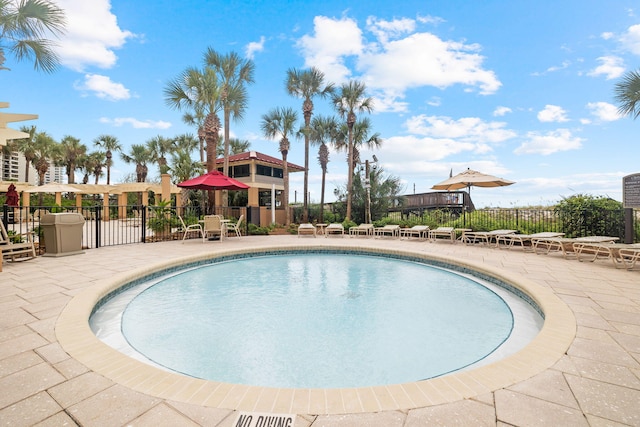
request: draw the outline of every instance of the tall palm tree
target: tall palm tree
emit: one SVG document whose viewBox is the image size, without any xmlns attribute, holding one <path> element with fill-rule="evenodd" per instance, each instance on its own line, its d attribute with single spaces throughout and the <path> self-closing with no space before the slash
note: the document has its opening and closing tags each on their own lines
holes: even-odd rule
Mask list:
<svg viewBox="0 0 640 427">
<path fill-rule="evenodd" d="M 262 117 L 261 128 L 265 137 L 270 139 L 274 139 L 280 136 L 279 150 L 282 154 L 283 166 L 283 172 L 284 198 L 283 202 L 285 210 L 285 225 L 289 227 L 290 221 L 289 202 L 289 182 L 287 156 L 290 148 L 289 135 L 295 135 L 295 125 L 297 121 L 297 115 L 296 111 L 289 107 L 281 107 L 273 109 Z M 275 201 L 272 201 L 272 209 L 275 209 Z"/>
<path fill-rule="evenodd" d="M 94 145 L 104 149 L 105 156 L 106 160 L 105 164 L 107 172 L 107 180 L 106 184 L 110 186 L 110 170 L 113 163 L 113 152 L 121 152 L 122 148 L 117 138 L 111 135 L 104 134 L 97 137 L 94 141 Z"/>
<path fill-rule="evenodd" d="M 30 167 L 33 163 L 35 156 L 35 137 L 37 133 L 36 126 L 22 126 L 20 129 L 21 131 L 29 134 L 29 137 L 20 139 L 14 140 L 14 146 L 16 150 L 22 153 L 25 159 L 25 182 L 29 182 L 29 173 Z"/>
<path fill-rule="evenodd" d="M 294 97 L 303 99 L 302 109 L 304 120 L 305 157 L 303 211 L 303 221 L 307 223 L 308 217 L 308 189 L 309 161 L 310 125 L 314 107 L 313 100 L 314 95 L 323 98 L 332 94 L 334 90 L 334 83 L 324 84 L 324 73 L 314 67 L 307 70 L 290 69 L 287 71 L 286 88 L 288 94 Z"/>
<path fill-rule="evenodd" d="M 341 117 L 346 120 L 348 131 L 348 171 L 347 194 L 346 220 L 351 219 L 351 212 L 353 185 L 354 163 L 353 128 L 357 118 L 356 112 L 371 112 L 373 108 L 373 99 L 365 96 L 366 88 L 364 83 L 352 80 L 347 83 L 342 84 L 339 90 L 334 93 L 332 97 L 332 102 L 336 110 Z"/>
<path fill-rule="evenodd" d="M 625 74 L 620 82 L 615 85 L 615 98 L 618 103 L 618 112 L 623 115 L 628 115 L 633 116 L 633 119 L 640 117 L 640 70 L 636 71 L 631 71 Z"/>
<path fill-rule="evenodd" d="M 135 164 L 136 182 L 145 182 L 148 174 L 148 168 L 147 163 L 153 160 L 147 146 L 140 144 L 132 144 L 129 153 L 121 152 L 121 159 L 128 164 Z"/>
<path fill-rule="evenodd" d="M 206 163 L 208 172 L 215 170 L 216 149 L 219 136 L 220 124 L 218 113 L 221 107 L 220 95 L 221 90 L 215 70 L 207 66 L 202 70 L 190 66 L 176 78 L 168 83 L 164 90 L 166 105 L 179 110 L 185 109 L 195 113 L 194 117 L 201 115 L 205 118 L 202 124 L 206 146 Z"/>
<path fill-rule="evenodd" d="M 329 160 L 329 151 L 327 143 L 335 143 L 338 137 L 339 125 L 338 120 L 333 117 L 318 116 L 313 118 L 311 122 L 309 135 L 311 144 L 319 144 L 318 159 L 322 172 L 319 219 L 320 224 L 324 222 L 323 218 L 324 206 L 325 187 L 327 167 Z"/>
<path fill-rule="evenodd" d="M 167 154 L 171 152 L 175 147 L 175 141 L 172 139 L 166 138 L 159 135 L 146 141 L 146 146 L 152 161 L 158 162 L 159 174 L 161 175 L 168 172 L 167 158 Z"/>
<path fill-rule="evenodd" d="M 254 83 L 254 74 L 255 66 L 252 60 L 248 59 L 243 59 L 235 52 L 231 52 L 223 56 L 209 47 L 205 53 L 205 65 L 212 67 L 216 70 L 221 88 L 220 101 L 222 105 L 224 118 L 224 154 L 223 173 L 228 176 L 229 163 L 230 119 L 238 120 L 242 119 L 248 103 L 248 98 L 246 85 Z"/>
<path fill-rule="evenodd" d="M 59 63 L 59 59 L 54 49 L 54 43 L 45 38 L 52 35 L 56 37 L 65 33 L 65 12 L 52 1 L 46 0 L 0 0 L 0 69 L 9 70 L 4 65 L 6 59 L 5 54 L 5 49 L 12 53 L 19 62 L 25 59 L 33 59 L 35 69 L 53 73 Z"/>
<path fill-rule="evenodd" d="M 60 154 L 60 148 L 58 144 L 50 135 L 45 132 L 39 132 L 35 134 L 34 143 L 34 156 L 33 163 L 39 177 L 39 185 L 43 185 L 44 183 L 46 173 L 48 170 L 51 163 L 57 159 Z"/>
<path fill-rule="evenodd" d="M 67 135 L 63 137 L 60 143 L 61 147 L 61 163 L 65 166 L 69 184 L 75 184 L 75 171 L 78 167 L 78 159 L 87 153 L 87 146 L 81 143 L 80 139 Z"/>
</svg>

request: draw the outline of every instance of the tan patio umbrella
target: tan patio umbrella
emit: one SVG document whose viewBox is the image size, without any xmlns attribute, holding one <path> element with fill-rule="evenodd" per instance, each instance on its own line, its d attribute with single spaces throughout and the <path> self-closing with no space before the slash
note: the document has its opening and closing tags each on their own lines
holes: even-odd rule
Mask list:
<svg viewBox="0 0 640 427">
<path fill-rule="evenodd" d="M 433 186 L 432 189 L 437 190 L 445 190 L 449 191 L 453 190 L 457 190 L 467 187 L 470 195 L 470 186 L 485 187 L 494 187 L 507 186 L 513 184 L 515 182 L 500 178 L 469 169 L 445 180 Z"/>
<path fill-rule="evenodd" d="M 35 186 L 24 190 L 24 192 L 29 193 L 46 193 L 55 194 L 55 202 L 57 205 L 61 205 L 61 193 L 66 193 L 73 192 L 71 193 L 79 192 L 79 189 L 71 185 L 63 184 L 55 182 L 51 182 L 40 186 Z"/>
</svg>

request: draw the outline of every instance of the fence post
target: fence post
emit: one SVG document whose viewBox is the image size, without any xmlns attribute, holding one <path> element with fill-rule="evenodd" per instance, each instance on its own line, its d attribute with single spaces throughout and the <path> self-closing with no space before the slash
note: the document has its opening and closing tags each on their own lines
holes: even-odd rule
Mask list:
<svg viewBox="0 0 640 427">
<path fill-rule="evenodd" d="M 102 207 L 96 205 L 92 208 L 95 210 L 95 224 L 96 248 L 99 248 L 101 245 L 101 217 Z"/>
<path fill-rule="evenodd" d="M 141 217 L 142 225 L 141 223 L 142 231 L 142 243 L 146 243 L 146 220 L 147 206 L 143 205 L 141 207 Z"/>
</svg>

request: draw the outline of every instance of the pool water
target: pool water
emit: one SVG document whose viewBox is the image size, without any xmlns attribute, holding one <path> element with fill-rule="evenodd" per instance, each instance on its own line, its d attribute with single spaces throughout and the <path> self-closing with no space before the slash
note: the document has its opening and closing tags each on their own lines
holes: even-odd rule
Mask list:
<svg viewBox="0 0 640 427">
<path fill-rule="evenodd" d="M 515 351 L 533 337 L 541 325 L 538 313 L 522 301 L 493 285 L 482 284 L 468 276 L 416 262 L 376 256 L 314 253 L 251 257 L 193 268 L 170 275 L 140 288 L 127 291 L 121 316 L 121 330 L 128 344 L 153 363 L 190 376 L 223 382 L 287 388 L 331 388 L 358 387 L 409 382 L 440 376 L 484 360 L 511 338 L 516 323 L 534 325 L 524 340 L 517 340 Z M 92 328 L 100 331 L 100 311 L 112 312 L 107 303 L 92 316 Z M 518 304 L 516 317 L 510 305 Z"/>
</svg>

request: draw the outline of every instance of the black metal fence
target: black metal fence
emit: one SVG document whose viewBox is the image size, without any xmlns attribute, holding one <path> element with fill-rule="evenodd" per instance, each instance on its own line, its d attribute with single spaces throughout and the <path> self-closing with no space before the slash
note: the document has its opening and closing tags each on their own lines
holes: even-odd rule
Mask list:
<svg viewBox="0 0 640 427">
<path fill-rule="evenodd" d="M 32 206 L 28 208 L 11 208 L 5 205 L 0 208 L 0 217 L 10 234 L 32 232 L 36 242 L 42 239 L 41 219 L 46 213 L 79 212 L 84 219 L 83 230 L 83 247 L 87 248 L 182 239 L 180 216 L 187 226 L 196 222 L 206 213 L 197 207 L 167 207 L 134 205 L 105 207 L 101 205 L 81 208 L 71 207 Z M 389 212 L 391 220 L 406 226 L 418 223 L 429 225 L 432 229 L 439 226 L 451 226 L 482 231 L 498 229 L 513 229 L 527 234 L 545 231 L 563 232 L 568 237 L 577 237 L 593 235 L 603 235 L 619 237 L 621 242 L 630 240 L 625 237 L 625 210 L 604 210 L 599 212 L 589 211 L 564 215 L 552 209 L 481 209 L 470 212 L 459 212 L 447 210 L 428 210 L 419 215 Z M 235 220 L 244 215 L 243 234 L 248 234 L 251 210 L 245 207 L 215 207 L 213 213 Z M 640 242 L 640 210 L 633 210 L 631 216 L 633 242 Z"/>
<path fill-rule="evenodd" d="M 42 206 L 32 206 L 28 208 L 11 208 L 5 205 L 0 208 L 0 218 L 9 234 L 22 234 L 31 233 L 40 250 L 42 250 L 43 232 L 42 218 L 49 213 L 80 213 L 84 222 L 82 247 L 86 249 L 109 246 L 183 239 L 184 234 L 182 221 L 187 225 L 196 224 L 205 213 L 198 208 L 180 207 L 141 206 L 137 205 L 119 206 L 112 205 L 107 208 L 100 206 L 84 207 L 80 209 L 76 207 Z M 247 207 L 214 207 L 214 213 L 237 221 L 241 215 L 247 215 Z M 244 234 L 247 235 L 247 221 L 243 221 Z"/>
</svg>

